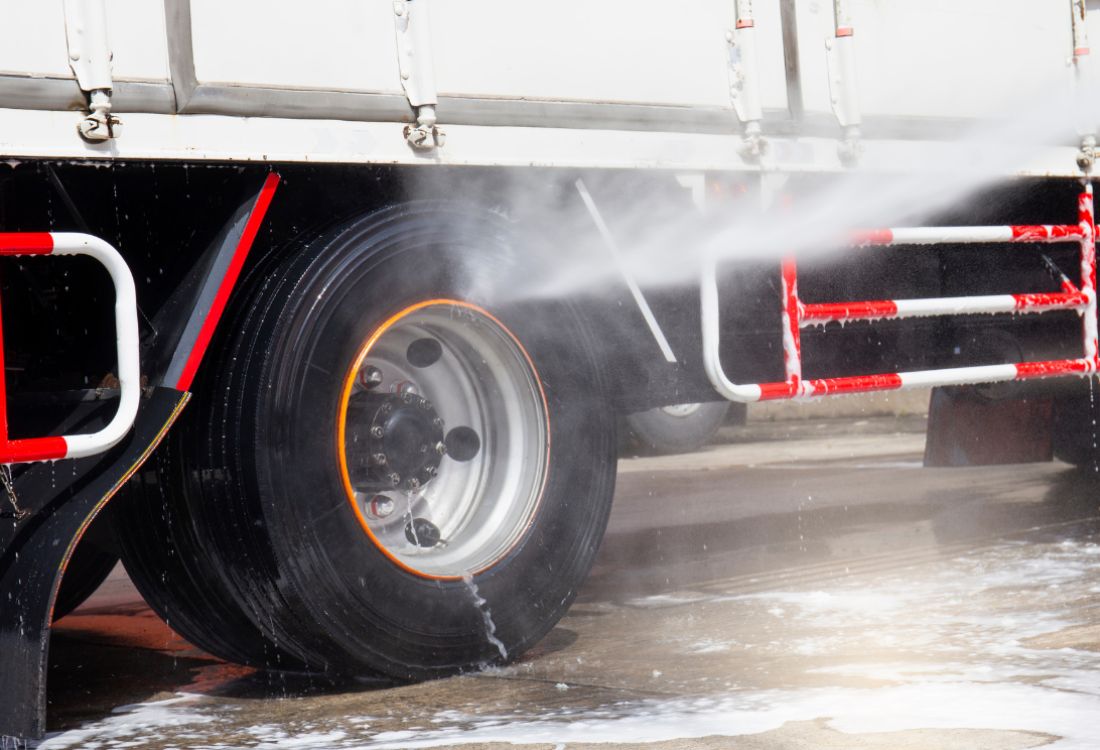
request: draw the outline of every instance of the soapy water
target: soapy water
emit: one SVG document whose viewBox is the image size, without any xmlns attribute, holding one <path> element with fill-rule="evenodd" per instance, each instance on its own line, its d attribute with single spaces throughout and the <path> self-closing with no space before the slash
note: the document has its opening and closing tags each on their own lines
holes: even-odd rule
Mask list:
<svg viewBox="0 0 1100 750">
<path fill-rule="evenodd" d="M 884 573 L 830 580 L 821 586 L 743 594 L 717 589 L 708 595 L 662 596 L 630 601 L 621 611 L 638 613 L 651 625 L 696 619 L 753 625 L 729 630 L 729 640 L 715 641 L 689 629 L 661 628 L 671 660 L 708 659 L 717 683 L 712 691 L 690 690 L 676 698 L 676 669 L 663 662 L 652 678 L 666 697 L 640 698 L 606 688 L 612 697 L 593 700 L 590 686 L 555 681 L 545 689 L 560 697 L 544 705 L 529 698 L 511 708 L 479 703 L 477 709 L 400 711 L 393 717 L 299 715 L 285 724 L 241 725 L 235 707 L 224 710 L 193 695 L 121 709 L 114 717 L 47 738 L 39 750 L 118 746 L 141 739 L 181 747 L 223 747 L 230 731 L 234 747 L 391 750 L 483 744 L 638 743 L 756 735 L 807 721 L 842 735 L 927 730 L 980 730 L 1024 733 L 1054 750 L 1093 750 L 1100 745 L 1100 653 L 1075 647 L 1063 634 L 1085 625 L 1100 600 L 1100 546 L 1091 540 L 1025 544 L 1005 543 L 942 561 Z M 795 654 L 811 656 L 781 676 L 759 679 L 740 661 L 749 651 L 768 666 Z M 524 678 L 521 665 L 499 671 L 505 682 Z M 730 672 L 719 667 L 729 660 Z"/>
</svg>

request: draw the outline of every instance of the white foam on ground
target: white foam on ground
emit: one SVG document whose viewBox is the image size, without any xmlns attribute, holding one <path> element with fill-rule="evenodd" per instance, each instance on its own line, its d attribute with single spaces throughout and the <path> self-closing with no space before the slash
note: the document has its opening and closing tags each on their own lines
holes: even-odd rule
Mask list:
<svg viewBox="0 0 1100 750">
<path fill-rule="evenodd" d="M 580 742 L 595 743 L 647 743 L 717 736 L 743 736 L 775 730 L 790 722 L 825 720 L 828 726 L 843 733 L 856 734 L 925 729 L 979 729 L 1034 732 L 1063 738 L 1048 746 L 1052 750 L 1094 750 L 1100 746 L 1100 698 L 1024 684 L 946 683 L 931 682 L 872 689 L 843 689 L 821 688 L 787 691 L 758 691 L 713 698 L 620 704 L 609 709 L 569 716 L 551 714 L 532 720 L 501 723 L 497 718 L 490 727 L 473 717 L 463 726 L 420 732 L 382 733 L 360 747 L 376 750 L 405 750 L 484 743 L 508 743 L 522 745 Z"/>
<path fill-rule="evenodd" d="M 1094 611 L 1085 602 L 1095 599 L 1100 546 L 1070 542 L 1044 545 L 1006 545 L 920 568 L 843 580 L 816 590 L 716 596 L 680 592 L 634 600 L 627 605 L 653 610 L 683 606 L 733 622 L 768 623 L 765 628 L 737 630 L 738 640 L 676 639 L 676 645 L 688 654 L 719 654 L 731 647 L 780 656 L 835 654 L 829 661 L 802 670 L 817 688 L 732 689 L 705 697 L 622 701 L 597 707 L 528 705 L 503 715 L 475 715 L 453 710 L 440 711 L 417 727 L 372 732 L 373 719 L 335 719 L 323 726 L 256 726 L 246 747 L 258 750 L 402 750 L 500 742 L 513 744 L 644 743 L 718 736 L 737 737 L 775 730 L 790 722 L 822 721 L 838 732 L 853 734 L 930 729 L 976 729 L 1029 732 L 1060 738 L 1045 746 L 1057 750 L 1096 750 L 1100 743 L 1100 653 L 1085 650 L 1036 648 L 1028 639 L 1078 625 Z M 188 705 L 189 696 L 136 706 L 82 729 L 51 736 L 40 750 L 122 748 L 155 739 L 170 745 L 184 736 L 164 729 L 187 726 L 189 747 L 218 748 L 216 728 L 202 729 L 214 719 Z M 840 686 L 821 686 L 831 676 L 838 678 Z"/>
<path fill-rule="evenodd" d="M 123 706 L 116 709 L 112 716 L 77 729 L 49 734 L 42 742 L 31 746 L 40 750 L 65 750 L 69 748 L 79 748 L 83 750 L 93 747 L 120 748 L 148 742 L 156 738 L 163 729 L 174 727 L 190 727 L 209 724 L 215 721 L 214 717 L 196 711 L 189 705 L 197 701 L 197 696 L 180 695 L 167 700 Z"/>
</svg>

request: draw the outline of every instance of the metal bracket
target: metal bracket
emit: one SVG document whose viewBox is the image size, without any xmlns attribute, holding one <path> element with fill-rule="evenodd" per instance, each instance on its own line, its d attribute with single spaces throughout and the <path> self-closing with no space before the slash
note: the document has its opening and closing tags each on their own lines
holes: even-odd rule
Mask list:
<svg viewBox="0 0 1100 750">
<path fill-rule="evenodd" d="M 81 233 L 47 233 L 19 232 L 15 233 L 0 233 L 0 256 L 60 256 L 83 255 L 90 256 L 104 266 L 112 279 L 115 291 L 115 323 L 120 403 L 115 415 L 105 427 L 94 433 L 49 437 L 10 439 L 8 432 L 5 402 L 6 387 L 3 375 L 3 335 L 0 326 L 0 463 L 17 463 L 92 456 L 110 449 L 124 438 L 134 423 L 141 394 L 139 339 L 135 285 L 129 267 L 115 248 L 101 238 Z"/>
<path fill-rule="evenodd" d="M 409 146 L 417 150 L 431 150 L 445 145 L 445 133 L 438 127 L 436 110 L 438 99 L 432 51 L 429 0 L 393 0 L 399 69 L 403 88 L 407 98 L 415 113 L 415 123 L 405 127 L 404 134 Z"/>
<path fill-rule="evenodd" d="M 1092 173 L 1097 156 L 1097 126 L 1095 105 L 1092 101 L 1093 93 L 1094 74 L 1087 29 L 1087 18 L 1088 10 L 1086 0 L 1071 0 L 1071 9 L 1073 40 L 1073 51 L 1069 63 L 1072 74 L 1072 82 L 1076 108 L 1076 128 L 1081 140 L 1077 161 L 1079 167 L 1086 177 Z"/>
<path fill-rule="evenodd" d="M 735 402 L 821 397 L 829 395 L 936 386 L 1003 382 L 1070 375 L 1091 376 L 1099 371 L 1096 275 L 1096 229 L 1092 183 L 1087 182 L 1077 200 L 1078 223 L 1065 225 L 1026 225 L 957 227 L 887 228 L 860 231 L 850 238 L 854 247 L 925 246 L 964 244 L 1026 245 L 1071 243 L 1079 246 L 1080 286 L 1062 276 L 1060 292 L 1032 292 L 961 297 L 804 303 L 799 295 L 797 265 L 793 259 L 782 261 L 780 303 L 785 380 L 766 383 L 734 383 L 726 374 L 721 363 L 721 325 L 717 268 L 718 258 L 712 255 L 704 259 L 701 277 L 701 315 L 704 371 L 719 395 Z M 1081 317 L 1082 356 L 1057 360 L 1014 362 L 940 369 L 803 379 L 801 329 L 828 323 L 974 314 L 1038 314 L 1058 310 L 1075 310 Z"/>
<path fill-rule="evenodd" d="M 89 112 L 77 125 L 79 136 L 90 142 L 102 142 L 118 136 L 121 123 L 111 112 L 111 94 L 113 86 L 111 63 L 113 56 L 108 41 L 105 0 L 65 0 L 64 7 L 67 46 L 70 66 L 76 78 L 78 86 L 88 95 Z"/>
<path fill-rule="evenodd" d="M 844 131 L 844 138 L 839 147 L 839 155 L 844 163 L 851 164 L 857 161 L 862 150 L 860 142 L 861 116 L 858 97 L 854 45 L 854 31 L 847 8 L 847 0 L 834 0 L 834 36 L 825 40 L 831 104 L 834 114 Z"/>
<path fill-rule="evenodd" d="M 767 148 L 761 132 L 762 110 L 754 18 L 752 12 L 752 0 L 735 0 L 735 28 L 726 33 L 730 99 L 735 112 L 744 127 L 744 145 L 741 153 L 747 158 L 758 160 Z"/>
</svg>

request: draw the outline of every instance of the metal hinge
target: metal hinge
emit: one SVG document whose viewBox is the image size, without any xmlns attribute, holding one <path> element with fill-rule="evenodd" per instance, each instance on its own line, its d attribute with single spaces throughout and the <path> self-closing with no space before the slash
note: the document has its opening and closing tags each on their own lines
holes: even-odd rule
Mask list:
<svg viewBox="0 0 1100 750">
<path fill-rule="evenodd" d="M 751 160 L 759 159 L 767 147 L 762 135 L 761 121 L 763 117 L 761 99 L 755 35 L 755 21 L 752 9 L 752 0 L 735 0 L 735 28 L 727 32 L 728 71 L 731 103 L 744 128 L 744 143 L 741 154 Z"/>
<path fill-rule="evenodd" d="M 826 39 L 827 63 L 831 104 L 835 116 L 843 131 L 843 139 L 837 150 L 843 163 L 853 164 L 859 159 L 862 150 L 861 137 L 861 115 L 858 96 L 854 44 L 854 31 L 847 5 L 847 0 L 834 0 L 834 36 Z"/>
<path fill-rule="evenodd" d="M 438 100 L 432 52 L 429 0 L 394 0 L 395 25 L 401 82 L 407 98 L 415 113 L 415 122 L 405 128 L 405 137 L 411 147 L 418 150 L 430 150 L 445 145 L 445 133 L 438 127 L 436 109 Z"/>
<path fill-rule="evenodd" d="M 120 135 L 120 121 L 111 114 L 111 96 L 113 85 L 111 68 L 112 54 L 108 39 L 105 0 L 64 0 L 64 8 L 69 62 L 80 88 L 87 96 L 89 111 L 77 126 L 80 136 L 89 142 L 102 142 Z"/>
</svg>

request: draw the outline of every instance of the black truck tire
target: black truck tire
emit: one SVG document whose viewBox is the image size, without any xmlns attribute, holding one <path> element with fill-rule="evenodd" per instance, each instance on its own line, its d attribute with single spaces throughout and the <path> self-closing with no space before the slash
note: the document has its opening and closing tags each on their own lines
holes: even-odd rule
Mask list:
<svg viewBox="0 0 1100 750">
<path fill-rule="evenodd" d="M 327 232 L 281 263 L 246 299 L 219 367 L 204 379 L 184 429 L 173 438 L 166 490 L 184 529 L 161 528 L 178 558 L 202 555 L 204 562 L 190 571 L 213 578 L 215 592 L 231 600 L 231 618 L 247 620 L 220 631 L 192 620 L 178 629 L 186 638 L 231 640 L 232 651 L 248 651 L 240 641 L 254 636 L 314 671 L 420 679 L 509 660 L 537 642 L 565 613 L 592 563 L 608 519 L 615 475 L 614 423 L 604 398 L 594 345 L 579 314 L 563 302 L 527 302 L 513 293 L 529 270 L 530 254 L 522 254 L 506 221 L 493 214 L 443 203 L 412 203 L 375 212 Z M 159 572 L 145 555 L 143 577 L 154 580 Z"/>
<path fill-rule="evenodd" d="M 627 415 L 625 419 L 629 440 L 647 453 L 658 454 L 682 453 L 697 450 L 711 440 L 728 417 L 731 406 L 731 402 L 715 402 L 711 403 L 696 403 L 657 408 Z"/>
</svg>

